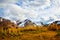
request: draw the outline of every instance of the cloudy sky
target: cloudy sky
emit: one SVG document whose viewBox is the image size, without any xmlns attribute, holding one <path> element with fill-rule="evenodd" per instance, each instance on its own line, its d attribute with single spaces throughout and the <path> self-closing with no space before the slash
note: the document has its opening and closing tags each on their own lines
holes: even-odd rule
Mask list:
<svg viewBox="0 0 60 40">
<path fill-rule="evenodd" d="M 60 0 L 0 0 L 0 17 L 3 17 L 9 19 L 13 21 L 19 20 L 22 21 L 26 19 L 29 19 L 34 22 L 38 22 L 36 23 L 43 21 L 41 22 L 47 23 L 54 22 L 52 21 L 60 20 Z"/>
</svg>

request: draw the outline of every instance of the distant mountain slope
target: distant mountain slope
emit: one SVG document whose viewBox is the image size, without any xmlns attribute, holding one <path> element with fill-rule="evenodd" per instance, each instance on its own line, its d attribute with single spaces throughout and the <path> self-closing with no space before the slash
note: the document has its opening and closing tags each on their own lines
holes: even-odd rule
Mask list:
<svg viewBox="0 0 60 40">
<path fill-rule="evenodd" d="M 25 20 L 21 22 L 18 22 L 17 25 L 24 26 L 33 25 L 37 25 L 35 23 L 28 19 Z"/>
<path fill-rule="evenodd" d="M 31 26 L 37 26 L 37 24 L 28 19 L 25 20 L 21 22 L 16 22 L 16 25 L 13 21 L 12 23 L 11 20 L 0 17 L 0 27 L 3 27 L 1 26 L 6 27 L 13 27 L 24 26 L 22 27 Z M 59 24 L 60 26 L 60 21 L 55 21 L 49 24 L 47 25 L 55 24 Z M 46 25 L 48 24 L 43 24 L 43 22 L 38 22 L 42 25 Z"/>
<path fill-rule="evenodd" d="M 15 23 L 11 22 L 12 21 L 1 17 L 0 18 L 0 27 L 17 27 L 17 25 Z"/>
</svg>

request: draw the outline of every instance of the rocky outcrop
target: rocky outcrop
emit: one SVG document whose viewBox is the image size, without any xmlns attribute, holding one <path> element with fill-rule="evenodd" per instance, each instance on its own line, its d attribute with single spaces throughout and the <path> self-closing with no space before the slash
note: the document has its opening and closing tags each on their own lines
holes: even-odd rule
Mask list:
<svg viewBox="0 0 60 40">
<path fill-rule="evenodd" d="M 0 17 L 0 27 L 17 27 L 17 25 L 9 20 L 4 18 Z"/>
<path fill-rule="evenodd" d="M 36 27 L 36 24 L 31 21 L 27 19 L 23 22 L 25 22 L 24 26 L 26 27 L 31 26 Z"/>
<path fill-rule="evenodd" d="M 22 27 L 24 24 L 24 27 L 31 26 L 36 26 L 36 24 L 31 21 L 32 20 L 27 19 L 25 20 L 21 22 L 19 22 L 18 20 L 17 25 L 23 24 Z"/>
<path fill-rule="evenodd" d="M 60 30 L 60 21 L 54 21 L 53 23 L 49 24 L 49 29 L 52 30 Z"/>
</svg>

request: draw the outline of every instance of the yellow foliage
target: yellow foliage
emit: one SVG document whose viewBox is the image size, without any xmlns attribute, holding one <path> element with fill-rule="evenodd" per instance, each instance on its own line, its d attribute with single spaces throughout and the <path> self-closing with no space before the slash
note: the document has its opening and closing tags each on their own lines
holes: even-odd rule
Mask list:
<svg viewBox="0 0 60 40">
<path fill-rule="evenodd" d="M 48 27 L 41 26 L 37 27 L 39 26 L 36 27 L 30 26 L 26 27 L 6 27 L 8 28 L 3 30 L 4 27 L 1 27 L 0 30 L 0 40 L 2 40 L 2 38 L 5 40 L 53 40 L 58 39 L 54 37 L 58 34 L 57 33 L 56 31 L 52 31 L 48 30 L 55 27 L 53 26 L 49 26 L 51 27 L 47 26 Z"/>
</svg>

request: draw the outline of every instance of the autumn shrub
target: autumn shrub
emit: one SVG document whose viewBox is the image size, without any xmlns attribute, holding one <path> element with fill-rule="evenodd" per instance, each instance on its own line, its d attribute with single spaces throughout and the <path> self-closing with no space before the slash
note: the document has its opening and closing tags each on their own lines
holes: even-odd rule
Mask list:
<svg viewBox="0 0 60 40">
<path fill-rule="evenodd" d="M 60 30 L 56 31 L 57 33 L 56 37 L 57 36 L 60 36 Z"/>
</svg>

